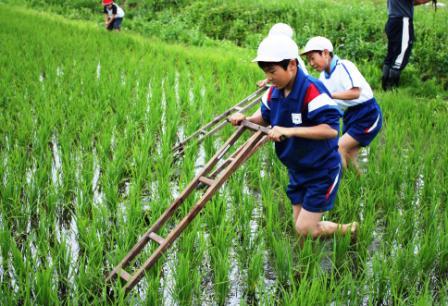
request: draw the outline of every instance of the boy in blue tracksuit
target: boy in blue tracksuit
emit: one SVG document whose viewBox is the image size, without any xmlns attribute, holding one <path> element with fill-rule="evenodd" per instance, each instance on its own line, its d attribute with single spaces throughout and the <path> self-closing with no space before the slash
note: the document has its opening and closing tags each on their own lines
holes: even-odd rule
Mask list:
<svg viewBox="0 0 448 306">
<path fill-rule="evenodd" d="M 333 208 L 342 173 L 341 160 L 338 151 L 338 141 L 339 121 L 341 114 L 336 104 L 330 97 L 325 87 L 317 80 L 304 74 L 298 66 L 298 47 L 292 39 L 284 35 L 271 36 L 264 39 L 259 46 L 255 60 L 263 71 L 268 81 L 273 85 L 257 112 L 248 118 L 239 113 L 228 118 L 232 124 L 237 125 L 245 119 L 260 125 L 271 125 L 272 129 L 268 136 L 275 144 L 277 156 L 288 169 L 289 179 L 287 194 L 293 205 L 293 215 L 296 232 L 302 237 L 310 235 L 314 238 L 331 235 L 340 230 L 343 234 L 356 231 L 357 223 L 339 224 L 328 221 L 321 221 L 323 213 Z"/>
<path fill-rule="evenodd" d="M 338 58 L 333 52 L 333 46 L 330 40 L 324 37 L 318 36 L 310 39 L 307 43 L 302 54 L 306 55 L 309 62 L 312 67 L 321 73 L 319 79 L 330 92 L 332 97 L 340 109 L 344 112 L 343 119 L 343 134 L 339 141 L 339 151 L 341 155 L 344 168 L 350 163 L 360 172 L 357 162 L 357 156 L 360 148 L 368 146 L 378 134 L 382 126 L 382 113 L 380 108 L 374 97 L 373 92 L 370 86 L 354 64 L 348 60 Z"/>
</svg>

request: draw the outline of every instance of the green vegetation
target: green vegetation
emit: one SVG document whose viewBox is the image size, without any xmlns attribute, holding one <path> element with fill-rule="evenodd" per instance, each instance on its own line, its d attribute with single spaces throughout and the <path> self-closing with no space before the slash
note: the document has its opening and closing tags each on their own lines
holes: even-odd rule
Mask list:
<svg viewBox="0 0 448 306">
<path fill-rule="evenodd" d="M 335 44 L 337 54 L 353 61 L 362 67 L 366 65 L 373 66 L 366 75 L 371 77 L 369 81 L 375 86 L 379 88 L 380 71 L 386 51 L 386 38 L 384 32 L 384 26 L 387 18 L 386 9 L 386 1 L 368 1 L 354 2 L 350 0 L 306 0 L 294 1 L 280 0 L 270 1 L 250 0 L 228 1 L 206 0 L 195 1 L 189 0 L 129 0 L 116 2 L 124 7 L 126 14 L 123 24 L 124 28 L 148 36 L 157 37 L 170 42 L 182 42 L 190 45 L 211 46 L 236 45 L 247 48 L 255 49 L 274 23 L 283 22 L 290 24 L 295 30 L 295 39 L 302 48 L 310 37 L 318 35 L 326 36 Z M 448 88 L 447 68 L 448 40 L 448 8 L 442 8 L 436 11 L 430 6 L 421 6 L 416 8 L 415 21 L 416 42 L 410 64 L 405 73 L 403 83 L 417 88 L 422 81 Z M 99 28 L 103 26 L 102 6 L 99 1 L 74 0 L 68 2 L 60 0 L 3 0 L 12 3 L 24 3 L 34 8 L 49 10 L 70 18 L 91 20 L 96 22 Z"/>
<path fill-rule="evenodd" d="M 0 305 L 61 304 L 76 305 L 107 304 L 105 276 L 158 217 L 193 176 L 196 170 L 234 130 L 230 126 L 201 145 L 190 145 L 181 160 L 174 160 L 170 149 L 177 141 L 253 91 L 255 82 L 263 76 L 256 66 L 249 63 L 254 52 L 243 48 L 185 47 L 126 33 L 107 33 L 94 24 L 82 21 L 71 21 L 50 14 L 0 5 L 0 93 Z M 291 207 L 284 191 L 287 180 L 286 171 L 276 158 L 272 145 L 267 145 L 248 161 L 213 199 L 158 264 L 126 298 L 118 287 L 117 304 L 180 305 L 216 304 L 308 305 L 313 304 L 392 304 L 413 305 L 447 304 L 448 300 L 448 219 L 447 195 L 448 141 L 445 135 L 448 128 L 446 93 L 434 81 L 377 95 L 384 114 L 384 128 L 377 140 L 363 154 L 361 161 L 365 175 L 360 178 L 350 171 L 344 174 L 335 208 L 328 217 L 343 222 L 357 219 L 362 223 L 358 239 L 354 245 L 345 236 L 319 242 L 307 240 L 303 247 L 298 243 L 291 220 Z M 378 77 L 375 64 L 362 66 L 370 79 Z M 203 4 L 173 1 L 171 5 L 198 6 Z M 241 5 L 254 5 L 262 2 L 242 1 Z M 371 52 L 364 46 L 353 52 Z M 408 70 L 414 72 L 421 68 L 417 64 Z M 408 75 L 409 84 L 419 81 Z M 429 59 L 438 56 L 433 48 Z M 267 33 L 268 24 L 259 29 Z M 340 12 L 340 18 L 350 18 Z"/>
</svg>

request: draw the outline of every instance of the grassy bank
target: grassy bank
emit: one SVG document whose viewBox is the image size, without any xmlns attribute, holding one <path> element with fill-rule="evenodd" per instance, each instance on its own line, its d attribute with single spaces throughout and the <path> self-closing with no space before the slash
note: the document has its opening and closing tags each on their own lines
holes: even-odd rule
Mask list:
<svg viewBox="0 0 448 306">
<path fill-rule="evenodd" d="M 386 51 L 386 38 L 384 32 L 384 26 L 387 18 L 385 1 L 361 1 L 357 4 L 347 0 L 340 1 L 328 0 L 311 1 L 305 0 L 293 2 L 281 0 L 277 1 L 260 1 L 256 0 L 228 1 L 203 0 L 199 1 L 186 0 L 178 1 L 140 0 L 129 0 L 116 3 L 124 7 L 126 15 L 123 25 L 125 30 L 130 30 L 145 36 L 156 37 L 165 41 L 201 46 L 231 46 L 235 45 L 254 50 L 275 22 L 286 22 L 296 30 L 295 38 L 299 46 L 303 46 L 310 37 L 320 35 L 328 37 L 335 44 L 337 54 L 350 59 L 360 66 L 371 66 L 370 70 L 376 72 L 370 81 L 374 86 L 379 88 L 380 71 Z M 403 85 L 412 88 L 423 82 L 429 82 L 431 87 L 438 86 L 447 89 L 448 81 L 446 72 L 448 47 L 447 48 L 448 35 L 445 30 L 448 26 L 448 8 L 442 7 L 436 11 L 429 5 L 415 8 L 415 25 L 416 41 L 409 67 L 404 74 Z M 41 10 L 55 12 L 67 18 L 94 21 L 99 28 L 103 26 L 102 8 L 100 3 L 81 0 L 75 0 L 68 3 L 60 0 L 35 0 L 29 1 L 7 0 L 7 3 L 20 3 Z"/>
</svg>

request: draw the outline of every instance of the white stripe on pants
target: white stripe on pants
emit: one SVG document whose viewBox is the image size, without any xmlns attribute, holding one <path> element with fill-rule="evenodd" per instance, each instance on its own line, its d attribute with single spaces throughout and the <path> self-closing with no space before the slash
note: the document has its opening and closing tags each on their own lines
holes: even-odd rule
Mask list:
<svg viewBox="0 0 448 306">
<path fill-rule="evenodd" d="M 409 30 L 409 17 L 403 17 L 402 22 L 403 20 L 402 29 L 402 33 L 401 50 L 400 54 L 399 54 L 394 63 L 393 68 L 397 69 L 401 69 L 401 68 L 405 54 L 409 46 L 410 35 Z"/>
</svg>

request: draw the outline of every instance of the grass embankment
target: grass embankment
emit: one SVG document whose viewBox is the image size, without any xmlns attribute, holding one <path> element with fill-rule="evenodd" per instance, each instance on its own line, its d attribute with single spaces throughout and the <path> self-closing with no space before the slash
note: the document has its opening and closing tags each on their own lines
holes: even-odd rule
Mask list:
<svg viewBox="0 0 448 306">
<path fill-rule="evenodd" d="M 158 0 L 128 0 L 116 2 L 127 12 L 123 25 L 125 32 L 130 30 L 147 36 L 160 38 L 166 41 L 200 46 L 229 47 L 236 45 L 247 48 L 255 49 L 274 23 L 283 22 L 290 24 L 296 30 L 295 39 L 302 48 L 310 37 L 319 35 L 328 37 L 334 44 L 336 53 L 357 63 L 364 71 L 372 85 L 379 88 L 381 68 L 386 52 L 387 43 L 384 28 L 387 18 L 386 5 L 385 1 L 368 1 L 334 0 L 292 1 L 282 0 L 270 1 L 248 0 L 239 1 L 189 0 L 162 1 Z M 448 10 L 446 6 L 435 11 L 431 5 L 422 5 L 415 8 L 415 16 L 414 20 L 416 39 L 410 63 L 402 77 L 402 84 L 411 87 L 419 87 L 423 81 L 431 85 L 426 94 L 434 93 L 434 87 L 440 86 L 448 89 L 447 68 L 448 40 Z M 10 3 L 20 3 L 41 10 L 56 12 L 66 18 L 90 20 L 95 22 L 98 27 L 103 27 L 102 7 L 99 2 L 80 0 L 73 0 L 68 3 L 61 0 L 42 0 L 38 1 L 4 0 Z"/>
<path fill-rule="evenodd" d="M 251 58 L 249 53 L 183 47 L 123 34 L 107 33 L 80 22 L 67 22 L 58 17 L 0 6 L 0 64 L 2 68 L 0 82 L 0 171 L 1 175 L 0 238 L 1 304 L 85 304 L 106 303 L 104 276 L 126 253 L 135 242 L 193 176 L 202 149 L 207 159 L 233 130 L 230 126 L 216 137 L 199 146 L 189 146 L 182 160 L 174 162 L 170 151 L 182 129 L 186 135 L 254 90 L 254 82 L 262 76 L 255 66 L 245 63 Z M 308 241 L 300 248 L 291 223 L 291 208 L 283 190 L 287 180 L 285 170 L 276 159 L 271 146 L 267 146 L 239 170 L 181 237 L 155 271 L 148 274 L 128 299 L 117 303 L 160 304 L 212 304 L 253 303 L 281 305 L 347 303 L 424 304 L 447 303 L 448 241 L 447 185 L 448 147 L 446 136 L 448 106 L 439 98 L 416 98 L 413 94 L 420 88 L 377 94 L 385 119 L 383 132 L 365 153 L 364 176 L 360 179 L 350 171 L 344 175 L 336 205 L 329 218 L 346 222 L 356 219 L 362 222 L 359 239 L 355 246 L 342 236 L 326 242 Z"/>
</svg>

